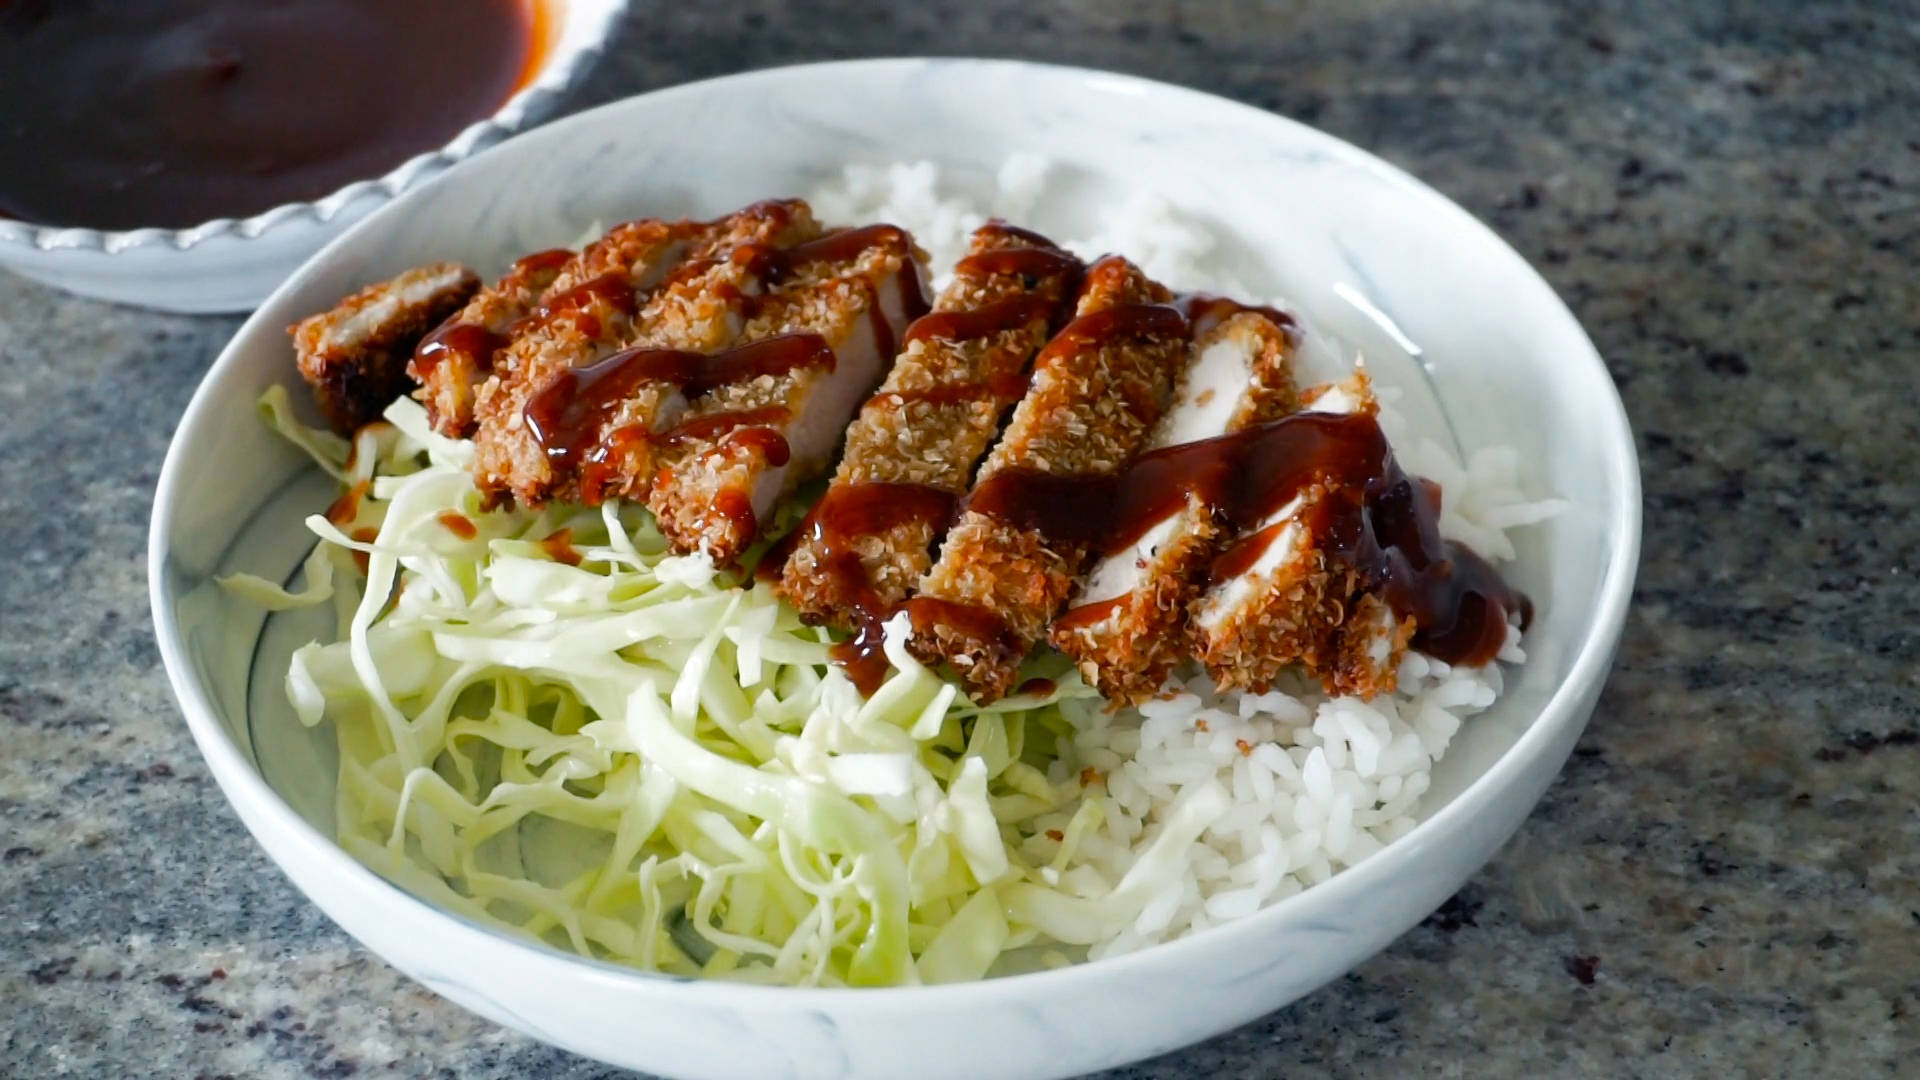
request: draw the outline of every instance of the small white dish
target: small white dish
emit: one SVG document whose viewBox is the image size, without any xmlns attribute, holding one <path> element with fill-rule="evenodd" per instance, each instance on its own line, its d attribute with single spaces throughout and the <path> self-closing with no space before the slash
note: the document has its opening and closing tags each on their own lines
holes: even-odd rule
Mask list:
<svg viewBox="0 0 1920 1080">
<path fill-rule="evenodd" d="M 1303 996 L 1381 949 L 1451 895 L 1509 837 L 1557 773 L 1595 705 L 1620 634 L 1636 568 L 1640 530 L 1638 461 L 1621 402 L 1589 339 L 1544 281 L 1486 227 L 1408 175 L 1338 140 L 1259 110 L 1177 87 L 1091 71 L 1003 61 L 889 60 L 785 68 L 678 87 L 610 105 L 514 140 L 381 209 L 298 272 L 245 324 L 206 377 L 180 425 L 159 482 L 149 552 L 153 611 L 161 652 L 193 735 L 237 813 L 292 880 L 351 934 L 438 993 L 519 1031 L 606 1062 L 674 1077 L 877 1077 L 964 1078 L 1063 1077 L 1139 1059 L 1208 1037 Z M 1418 828 L 1360 865 L 1244 920 L 1116 959 L 972 984 L 881 990 L 788 989 L 670 979 L 597 963 L 513 938 L 436 909 L 376 876 L 332 843 L 328 733 L 302 730 L 283 701 L 279 667 L 255 661 L 264 616 L 210 584 L 215 573 L 292 571 L 310 542 L 299 520 L 331 496 L 324 479 L 255 418 L 254 401 L 271 384 L 298 385 L 283 327 L 364 283 L 431 259 L 457 259 L 494 271 L 514 254 L 575 239 L 586 222 L 721 212 L 764 196 L 806 192 L 850 162 L 932 159 L 959 182 L 985 185 L 1011 152 L 1045 152 L 1066 181 L 1026 225 L 1084 234 L 1086 214 L 1146 185 L 1233 238 L 1232 272 L 1382 356 L 1398 333 L 1420 345 L 1435 400 L 1467 449 L 1499 442 L 1519 447 L 1525 488 L 1569 500 L 1565 514 L 1522 532 L 1511 579 L 1537 601 L 1526 666 L 1513 670 L 1500 704 L 1470 721 L 1439 766 Z"/>
<path fill-rule="evenodd" d="M 146 228 L 118 231 L 46 226 L 0 218 L 0 267 L 80 295 L 165 311 L 195 313 L 250 311 L 319 249 L 380 206 L 461 161 L 552 115 L 559 103 L 598 56 L 630 0 L 537 0 L 550 35 L 541 64 L 531 79 L 490 116 L 467 127 L 444 147 L 408 159 L 381 177 L 356 182 L 316 201 L 284 204 L 245 219 L 218 219 L 185 229 Z"/>
</svg>

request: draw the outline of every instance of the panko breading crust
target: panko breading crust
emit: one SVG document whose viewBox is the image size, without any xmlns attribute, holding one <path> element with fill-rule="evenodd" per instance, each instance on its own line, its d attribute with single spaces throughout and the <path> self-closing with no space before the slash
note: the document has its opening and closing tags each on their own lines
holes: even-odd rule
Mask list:
<svg viewBox="0 0 1920 1080">
<path fill-rule="evenodd" d="M 1165 304 L 1172 295 L 1123 258 L 1108 256 L 1088 268 L 1074 319 L 1044 350 L 1035 364 L 1033 381 L 984 467 L 974 492 L 999 473 L 1020 468 L 1064 477 L 1114 473 L 1130 461 L 1167 405 L 1185 344 L 1185 319 L 1162 320 L 1178 330 L 1079 338 L 1103 314 L 1131 306 Z M 1052 544 L 1037 530 L 1015 526 L 969 508 L 948 534 L 938 561 L 922 581 L 919 594 L 934 604 L 911 601 L 916 625 L 910 648 L 925 663 L 949 663 L 975 700 L 993 701 L 1012 690 L 1021 661 L 1034 643 L 1044 639 L 1052 619 L 1066 601 L 1089 553 L 1083 544 Z M 1002 632 L 983 633 L 983 620 L 921 617 L 954 609 L 990 614 Z"/>
<path fill-rule="evenodd" d="M 298 369 L 312 388 L 318 405 L 333 429 L 345 435 L 379 416 L 388 404 L 411 389 L 406 367 L 417 342 L 467 301 L 481 285 L 476 274 L 454 263 L 438 263 L 405 271 L 394 278 L 365 287 L 327 311 L 310 317 L 289 328 L 296 352 Z"/>
</svg>

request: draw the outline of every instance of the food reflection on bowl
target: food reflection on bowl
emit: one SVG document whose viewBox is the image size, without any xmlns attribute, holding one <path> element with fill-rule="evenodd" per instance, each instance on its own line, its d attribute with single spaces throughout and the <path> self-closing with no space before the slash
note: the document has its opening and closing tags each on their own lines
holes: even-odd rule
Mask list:
<svg viewBox="0 0 1920 1080">
<path fill-rule="evenodd" d="M 598 52 L 625 5 L 624 0 L 409 0 L 395 5 L 358 0 L 310 0 L 272 5 L 144 0 L 127 6 L 14 4 L 0 18 L 0 265 L 81 294 L 169 310 L 214 311 L 250 308 L 312 251 L 393 195 L 549 114 Z"/>
<path fill-rule="evenodd" d="M 466 166 L 448 179 L 393 206 L 296 276 L 240 333 L 213 370 L 181 426 L 161 481 L 151 551 L 156 628 L 191 729 L 221 784 L 266 849 L 317 904 L 403 970 L 480 1013 L 607 1062 L 678 1076 L 1061 1076 L 1116 1064 L 1201 1038 L 1291 1000 L 1366 958 L 1437 905 L 1495 850 L 1551 781 L 1599 694 L 1630 589 L 1638 536 L 1637 486 L 1631 439 L 1603 366 L 1583 333 L 1532 270 L 1462 211 L 1380 162 L 1325 136 L 1215 98 L 1123 77 L 1011 63 L 891 61 L 787 69 L 661 91 L 547 129 Z M 1428 419 L 1451 420 L 1467 450 L 1511 443 L 1519 449 L 1520 486 L 1566 495 L 1568 510 L 1519 536 L 1509 579 L 1536 602 L 1526 664 L 1512 670 L 1497 707 L 1474 717 L 1439 764 L 1409 832 L 1351 869 L 1227 925 L 1087 964 L 961 985 L 862 991 L 665 980 L 491 930 L 453 897 L 432 893 L 443 910 L 386 883 L 340 849 L 339 771 L 351 767 L 327 729 L 302 727 L 285 697 L 286 658 L 314 627 L 268 622 L 214 580 L 237 570 L 291 572 L 309 549 L 300 522 L 334 495 L 331 483 L 261 425 L 239 422 L 270 387 L 298 387 L 284 329 L 366 284 L 444 259 L 498 274 L 525 252 L 574 244 L 588 222 L 715 216 L 773 193 L 811 193 L 850 161 L 927 158 L 975 189 L 1015 151 L 1043 145 L 1063 173 L 1027 220 L 1063 235 L 1092 235 L 1101 209 L 1119 202 L 1151 176 L 1158 193 L 1229 238 L 1217 256 L 1246 296 L 1281 296 L 1358 343 L 1384 381 L 1433 384 Z M 526 561 L 564 564 L 603 546 L 582 531 L 580 543 Z M 1387 379 L 1396 338 L 1425 348 L 1424 366 L 1401 354 L 1399 379 Z M 580 180 L 557 200 L 537 184 L 557 169 Z M 494 522 L 438 521 L 447 542 Z M 629 717 L 645 737 L 669 735 L 655 715 Z M 450 488 L 472 482 L 456 470 L 426 479 Z M 1367 297 L 1366 312 L 1343 300 L 1343 290 Z"/>
</svg>

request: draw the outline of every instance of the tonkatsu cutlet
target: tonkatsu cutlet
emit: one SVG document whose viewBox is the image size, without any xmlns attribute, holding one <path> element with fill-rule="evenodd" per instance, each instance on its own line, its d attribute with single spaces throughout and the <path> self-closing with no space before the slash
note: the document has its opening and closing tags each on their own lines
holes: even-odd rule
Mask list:
<svg viewBox="0 0 1920 1080">
<path fill-rule="evenodd" d="M 491 285 L 479 290 L 461 309 L 417 345 L 406 373 L 420 384 L 412 396 L 421 401 L 435 430 L 448 438 L 470 438 L 476 425 L 474 408 L 476 388 L 491 373 L 495 355 L 509 343 L 514 326 L 529 313 L 575 255 L 570 250 L 558 249 L 533 254 L 517 260 L 507 274 Z"/>
<path fill-rule="evenodd" d="M 1031 361 L 1069 310 L 1082 267 L 1080 261 L 1039 236 L 995 221 L 975 230 L 968 250 L 930 314 L 910 326 L 886 382 L 864 405 L 847 432 L 845 449 L 832 485 L 795 534 L 779 578 L 779 590 L 808 621 L 872 632 L 865 624 L 892 611 L 930 569 L 934 544 L 1000 428 L 1003 415 L 1023 394 Z"/>
<path fill-rule="evenodd" d="M 648 502 L 663 532 L 679 551 L 705 551 L 719 564 L 733 561 L 753 542 L 778 501 L 803 482 L 826 470 L 855 411 L 894 362 L 896 342 L 909 322 L 926 311 L 922 266 L 925 257 L 905 231 L 885 224 L 845 230 L 769 255 L 764 277 L 777 285 L 758 299 L 732 350 L 706 359 L 691 380 L 681 380 L 689 405 L 673 427 L 655 429 L 663 456 Z"/>
<path fill-rule="evenodd" d="M 1189 321 L 1168 303 L 1172 296 L 1124 258 L 1109 255 L 1087 269 L 1074 319 L 1044 348 L 1034 364 L 1033 379 L 970 494 L 968 508 L 948 534 L 939 558 L 908 605 L 913 619 L 912 651 L 926 663 L 948 662 L 977 701 L 992 701 L 1012 690 L 1022 660 L 1067 599 L 1092 545 L 1086 538 L 1049 538 L 1031 517 L 1061 508 L 1035 505 L 1021 493 L 1033 478 L 1054 479 L 1116 474 L 1138 450 L 1166 408 L 1185 347 Z"/>
<path fill-rule="evenodd" d="M 1145 528 L 1136 539 L 1096 562 L 1077 591 L 1069 608 L 1055 622 L 1049 640 L 1075 661 L 1087 682 L 1111 700 L 1134 704 L 1155 694 L 1187 652 L 1187 608 L 1201 589 L 1214 552 L 1229 536 L 1219 508 L 1210 501 L 1209 476 L 1167 477 L 1161 483 L 1189 482 L 1184 493 L 1158 504 L 1165 517 L 1135 523 Z M 1200 318 L 1173 402 L 1148 444 L 1149 452 L 1184 446 L 1281 418 L 1299 407 L 1291 370 L 1294 341 L 1291 321 L 1272 313 L 1229 306 L 1235 312 L 1209 326 Z M 1158 477 L 1179 467 L 1167 457 L 1168 469 L 1142 471 Z"/>
<path fill-rule="evenodd" d="M 644 493 L 651 459 L 643 450 L 668 394 L 641 379 L 615 354 L 631 347 L 707 350 L 723 346 L 739 332 L 744 303 L 762 287 L 751 260 L 733 258 L 738 252 L 789 245 L 816 236 L 819 228 L 804 202 L 760 203 L 710 223 L 642 221 L 619 227 L 568 264 L 496 359 L 494 373 L 481 385 L 476 399 L 475 472 L 481 490 L 536 506 L 555 499 L 596 503 L 610 496 Z"/>
<path fill-rule="evenodd" d="M 1296 664 L 1325 683 L 1330 693 L 1368 696 L 1394 688 L 1394 674 L 1414 627 L 1397 619 L 1379 597 L 1368 595 L 1354 568 L 1338 554 L 1331 524 L 1340 517 L 1329 508 L 1365 499 L 1365 493 L 1329 474 L 1302 486 L 1291 500 L 1245 530 L 1214 562 L 1215 579 L 1192 606 L 1193 649 L 1219 687 L 1265 691 L 1282 670 Z M 1364 371 L 1340 383 L 1317 388 L 1305 394 L 1301 414 L 1376 415 L 1378 406 Z"/>
<path fill-rule="evenodd" d="M 367 286 L 325 312 L 310 317 L 290 327 L 300 372 L 312 388 L 317 403 L 332 428 L 343 435 L 378 417 L 388 404 L 412 388 L 407 373 L 408 361 L 420 339 L 468 301 L 481 284 L 476 274 L 454 263 L 437 263 L 403 272 L 392 279 Z"/>
</svg>

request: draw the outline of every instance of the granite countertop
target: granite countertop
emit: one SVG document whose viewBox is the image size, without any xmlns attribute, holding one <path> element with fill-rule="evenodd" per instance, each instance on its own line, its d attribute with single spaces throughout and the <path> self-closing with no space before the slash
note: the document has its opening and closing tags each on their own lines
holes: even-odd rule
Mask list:
<svg viewBox="0 0 1920 1080">
<path fill-rule="evenodd" d="M 1916 674 L 1915 359 L 1920 349 L 1920 23 L 1868 4 L 1732 5 L 1391 2 L 1255 4 L 928 2 L 726 0 L 673 9 L 642 3 L 580 104 L 714 73 L 809 58 L 937 52 L 1024 56 L 1116 68 L 1219 91 L 1318 126 L 1406 166 L 1489 222 L 1548 276 L 1607 356 L 1638 433 L 1646 483 L 1646 556 L 1617 671 L 1568 769 L 1512 843 L 1448 905 L 1381 955 L 1303 1001 L 1204 1045 L 1112 1074 L 1129 1077 L 1914 1075 L 1920 1064 L 1920 683 Z M 148 623 L 144 547 L 150 498 L 171 427 L 236 319 L 174 317 L 104 306 L 0 274 L 0 547 L 12 560 L 0 582 L 0 1072 L 14 1076 L 608 1077 L 614 1072 L 499 1029 L 421 990 L 348 939 L 268 864 L 209 779 L 172 702 Z"/>
</svg>

